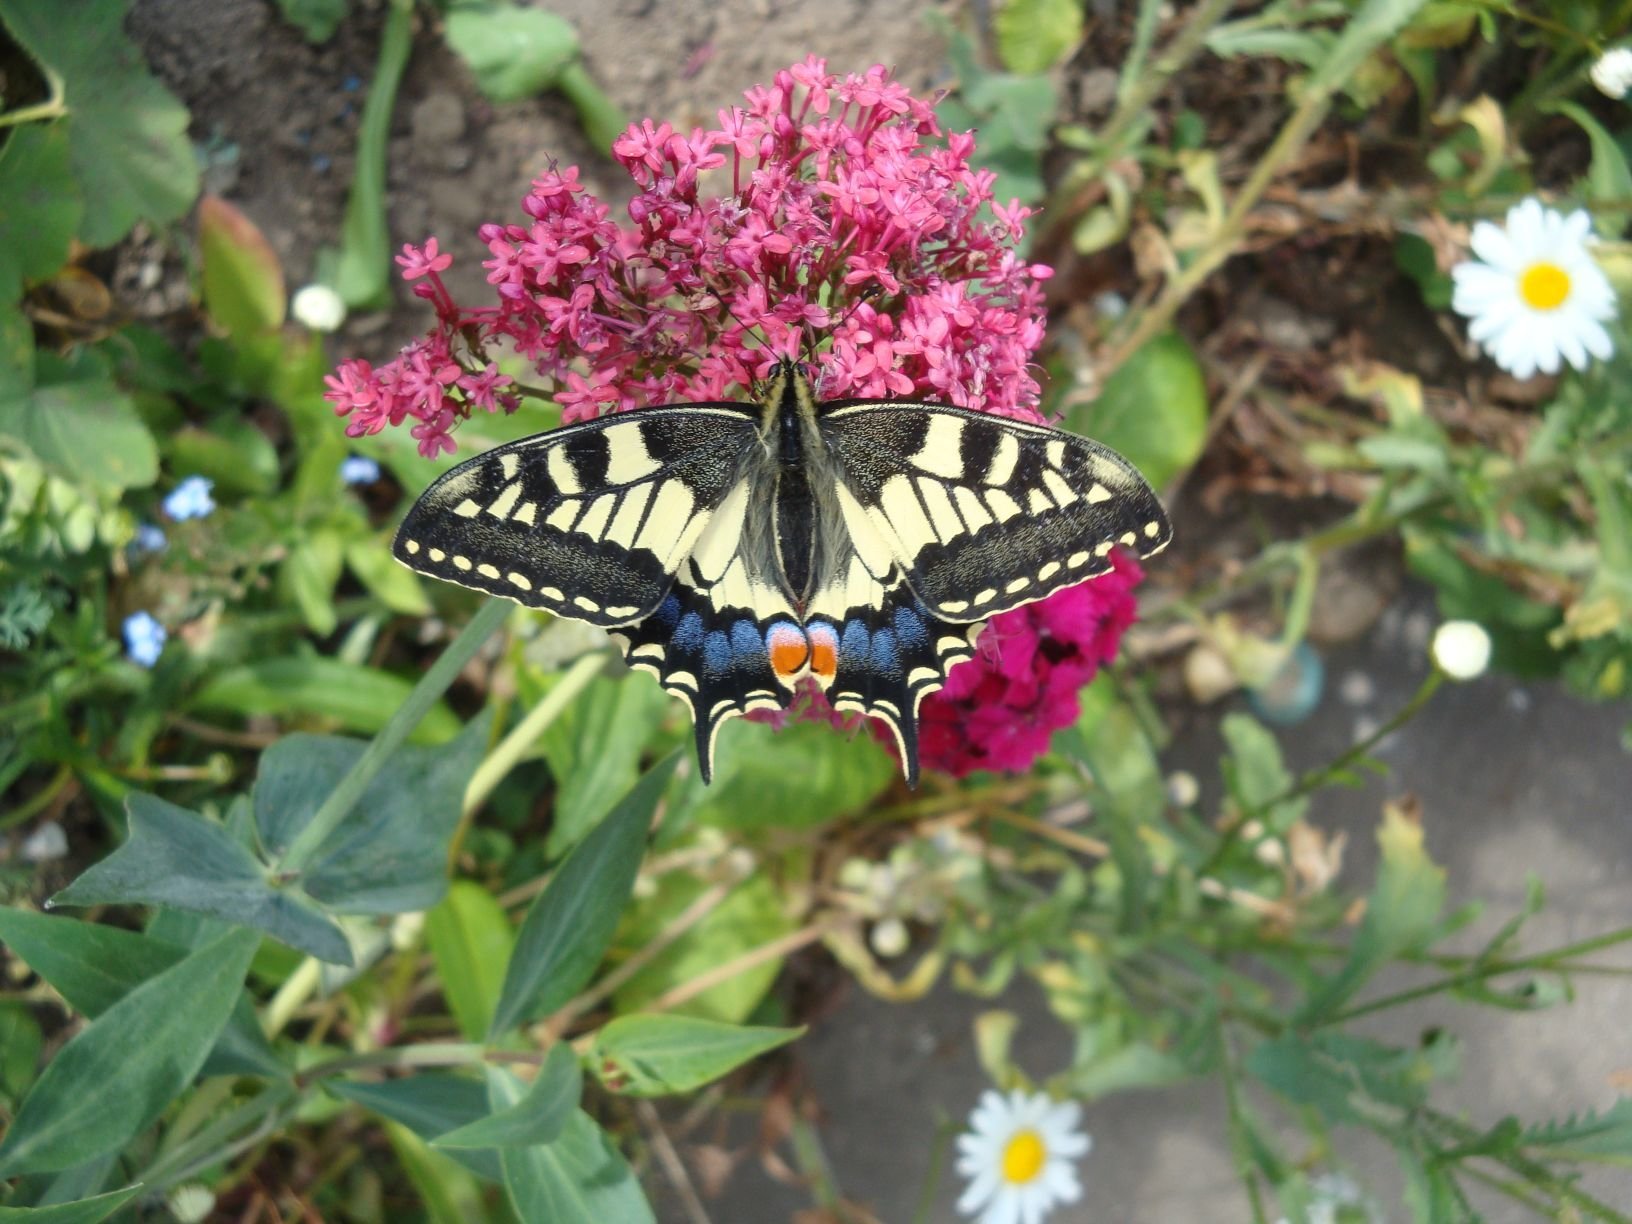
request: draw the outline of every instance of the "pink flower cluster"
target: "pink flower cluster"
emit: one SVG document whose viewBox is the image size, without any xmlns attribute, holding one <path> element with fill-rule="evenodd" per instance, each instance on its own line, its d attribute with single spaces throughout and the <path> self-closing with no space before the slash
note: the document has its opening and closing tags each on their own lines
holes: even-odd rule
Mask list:
<svg viewBox="0 0 1632 1224">
<path fill-rule="evenodd" d="M 1074 722 L 1079 715 L 1079 692 L 1116 653 L 1123 633 L 1136 619 L 1135 589 L 1144 577 L 1139 563 L 1119 552 L 1112 555 L 1114 569 L 1099 578 L 1062 590 L 1049 598 L 993 617 L 977 641 L 977 656 L 953 668 L 943 689 L 925 698 L 920 709 L 920 755 L 923 766 L 961 777 L 975 770 L 1024 770 L 1047 750 L 1053 732 Z"/>
<path fill-rule="evenodd" d="M 453 430 L 474 411 L 516 407 L 496 360 L 513 352 L 532 368 L 536 389 L 562 404 L 567 422 L 656 403 L 744 398 L 777 356 L 798 354 L 809 334 L 831 339 L 820 361 L 823 397 L 916 395 L 1035 421 L 1039 388 L 1027 365 L 1044 336 L 1041 282 L 1051 270 L 1024 262 L 1014 250 L 1030 209 L 992 200 L 992 173 L 971 167 L 972 134 L 941 134 L 930 103 L 914 97 L 881 67 L 839 78 L 813 57 L 746 93 L 747 105 L 719 112 L 719 127 L 683 134 L 650 120 L 631 126 L 612 149 L 638 188 L 624 225 L 578 181 L 577 167 L 544 172 L 523 201 L 526 223 L 482 225 L 497 305 L 469 308 L 455 304 L 439 276 L 452 262 L 433 240 L 398 257 L 404 275 L 436 309 L 438 325 L 379 370 L 362 360 L 346 361 L 328 380 L 328 397 L 352 437 L 411 421 L 423 455 L 454 449 Z"/>
</svg>

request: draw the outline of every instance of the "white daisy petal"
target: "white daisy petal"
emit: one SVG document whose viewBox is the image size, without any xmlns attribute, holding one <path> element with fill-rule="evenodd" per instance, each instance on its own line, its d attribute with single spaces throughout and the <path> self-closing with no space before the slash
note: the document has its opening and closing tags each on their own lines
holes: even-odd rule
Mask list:
<svg viewBox="0 0 1632 1224">
<path fill-rule="evenodd" d="M 1582 323 L 1580 333 L 1582 341 L 1590 353 L 1600 360 L 1608 360 L 1613 354 L 1613 341 L 1604 327 L 1595 319 L 1588 319 Z"/>
<path fill-rule="evenodd" d="M 1020 1216 L 1020 1197 L 1012 1193 L 1001 1193 L 994 1199 L 981 1218 L 980 1224 L 1019 1224 Z"/>
<path fill-rule="evenodd" d="M 1045 1094 L 1014 1090 L 1006 1094 L 985 1091 L 970 1116 L 968 1131 L 957 1138 L 956 1170 L 969 1182 L 956 1205 L 960 1214 L 978 1216 L 978 1224 L 1042 1224 L 1058 1204 L 1078 1200 L 1082 1192 L 1073 1163 L 1091 1147 L 1089 1136 L 1077 1130 L 1082 1108 L 1074 1102 L 1055 1102 Z"/>
<path fill-rule="evenodd" d="M 1486 264 L 1499 268 L 1510 266 L 1514 259 L 1513 248 L 1507 233 L 1491 222 L 1481 221 L 1474 225 L 1470 240 L 1470 245 L 1475 254 Z"/>
</svg>

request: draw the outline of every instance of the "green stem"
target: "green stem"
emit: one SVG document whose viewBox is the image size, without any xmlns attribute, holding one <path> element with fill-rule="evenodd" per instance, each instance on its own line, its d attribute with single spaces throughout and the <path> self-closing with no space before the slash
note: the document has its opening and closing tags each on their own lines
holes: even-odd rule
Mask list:
<svg viewBox="0 0 1632 1224">
<path fill-rule="evenodd" d="M 1336 1013 L 1323 1022 L 1327 1026 L 1343 1024 L 1359 1017 L 1500 975 L 1530 970 L 1567 972 L 1567 967 L 1556 963 L 1632 940 L 1632 927 L 1624 927 L 1609 933 L 1528 957 L 1479 965 L 1431 983 L 1383 996 Z"/>
<path fill-rule="evenodd" d="M 1232 1154 L 1252 1207 L 1254 1224 L 1267 1224 L 1268 1219 L 1258 1180 L 1258 1172 L 1252 1162 L 1240 1092 L 1240 1086 L 1224 1019 L 1220 1017 L 1216 1026 L 1220 1071 L 1225 1090 Z"/>
<path fill-rule="evenodd" d="M 276 872 L 283 877 L 298 876 L 355 805 L 371 781 L 493 632 L 501 626 L 513 606 L 504 600 L 488 600 L 430 668 L 404 702 L 282 855 Z"/>
<path fill-rule="evenodd" d="M 188 1141 L 165 1153 L 134 1178 L 155 1191 L 185 1180 L 200 1170 L 221 1162 L 250 1146 L 277 1128 L 284 1119 L 282 1113 L 297 1104 L 297 1094 L 286 1084 L 274 1084 L 224 1114 Z"/>
</svg>

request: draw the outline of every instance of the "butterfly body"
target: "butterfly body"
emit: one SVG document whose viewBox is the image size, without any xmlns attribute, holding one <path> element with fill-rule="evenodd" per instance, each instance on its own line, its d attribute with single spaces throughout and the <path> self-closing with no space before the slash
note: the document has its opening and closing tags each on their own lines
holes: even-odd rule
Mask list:
<svg viewBox="0 0 1632 1224">
<path fill-rule="evenodd" d="M 656 406 L 565 427 L 486 452 L 442 475 L 410 510 L 393 546 L 398 559 L 420 572 L 608 628 L 631 667 L 649 672 L 691 707 L 703 776 L 711 775 L 715 737 L 726 719 L 756 709 L 785 709 L 803 684 L 814 683 L 835 708 L 881 718 L 893 731 L 909 782 L 917 777 L 917 706 L 966 657 L 987 618 L 1108 570 L 1113 546 L 1148 556 L 1166 546 L 1172 533 L 1158 500 L 1134 468 L 1104 446 L 1066 433 L 944 405 L 864 400 L 816 401 L 802 368 L 787 359 L 776 364 L 760 404 L 715 403 Z"/>
</svg>

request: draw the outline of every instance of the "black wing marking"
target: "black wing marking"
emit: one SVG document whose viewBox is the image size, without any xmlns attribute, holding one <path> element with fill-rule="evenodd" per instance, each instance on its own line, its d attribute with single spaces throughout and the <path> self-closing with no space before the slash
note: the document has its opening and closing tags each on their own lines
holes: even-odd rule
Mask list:
<svg viewBox="0 0 1632 1224">
<path fill-rule="evenodd" d="M 661 604 L 679 568 L 738 478 L 745 456 L 756 442 L 760 413 L 750 405 L 712 403 L 662 406 L 619 414 L 540 434 L 488 451 L 445 473 L 414 503 L 396 536 L 392 550 L 399 560 L 420 573 L 605 627 L 640 620 Z"/>
<path fill-rule="evenodd" d="M 821 404 L 819 425 L 843 484 L 836 495 L 860 554 L 875 574 L 887 558 L 900 562 L 907 582 L 931 613 L 949 621 L 972 622 L 1020 606 L 1109 570 L 1111 549 L 1121 546 L 1144 558 L 1162 550 L 1171 540 L 1171 526 L 1154 492 L 1131 464 L 1103 445 L 1068 433 L 947 406 L 865 401 L 833 401 Z M 881 540 L 891 557 L 868 556 L 866 548 Z"/>
</svg>

